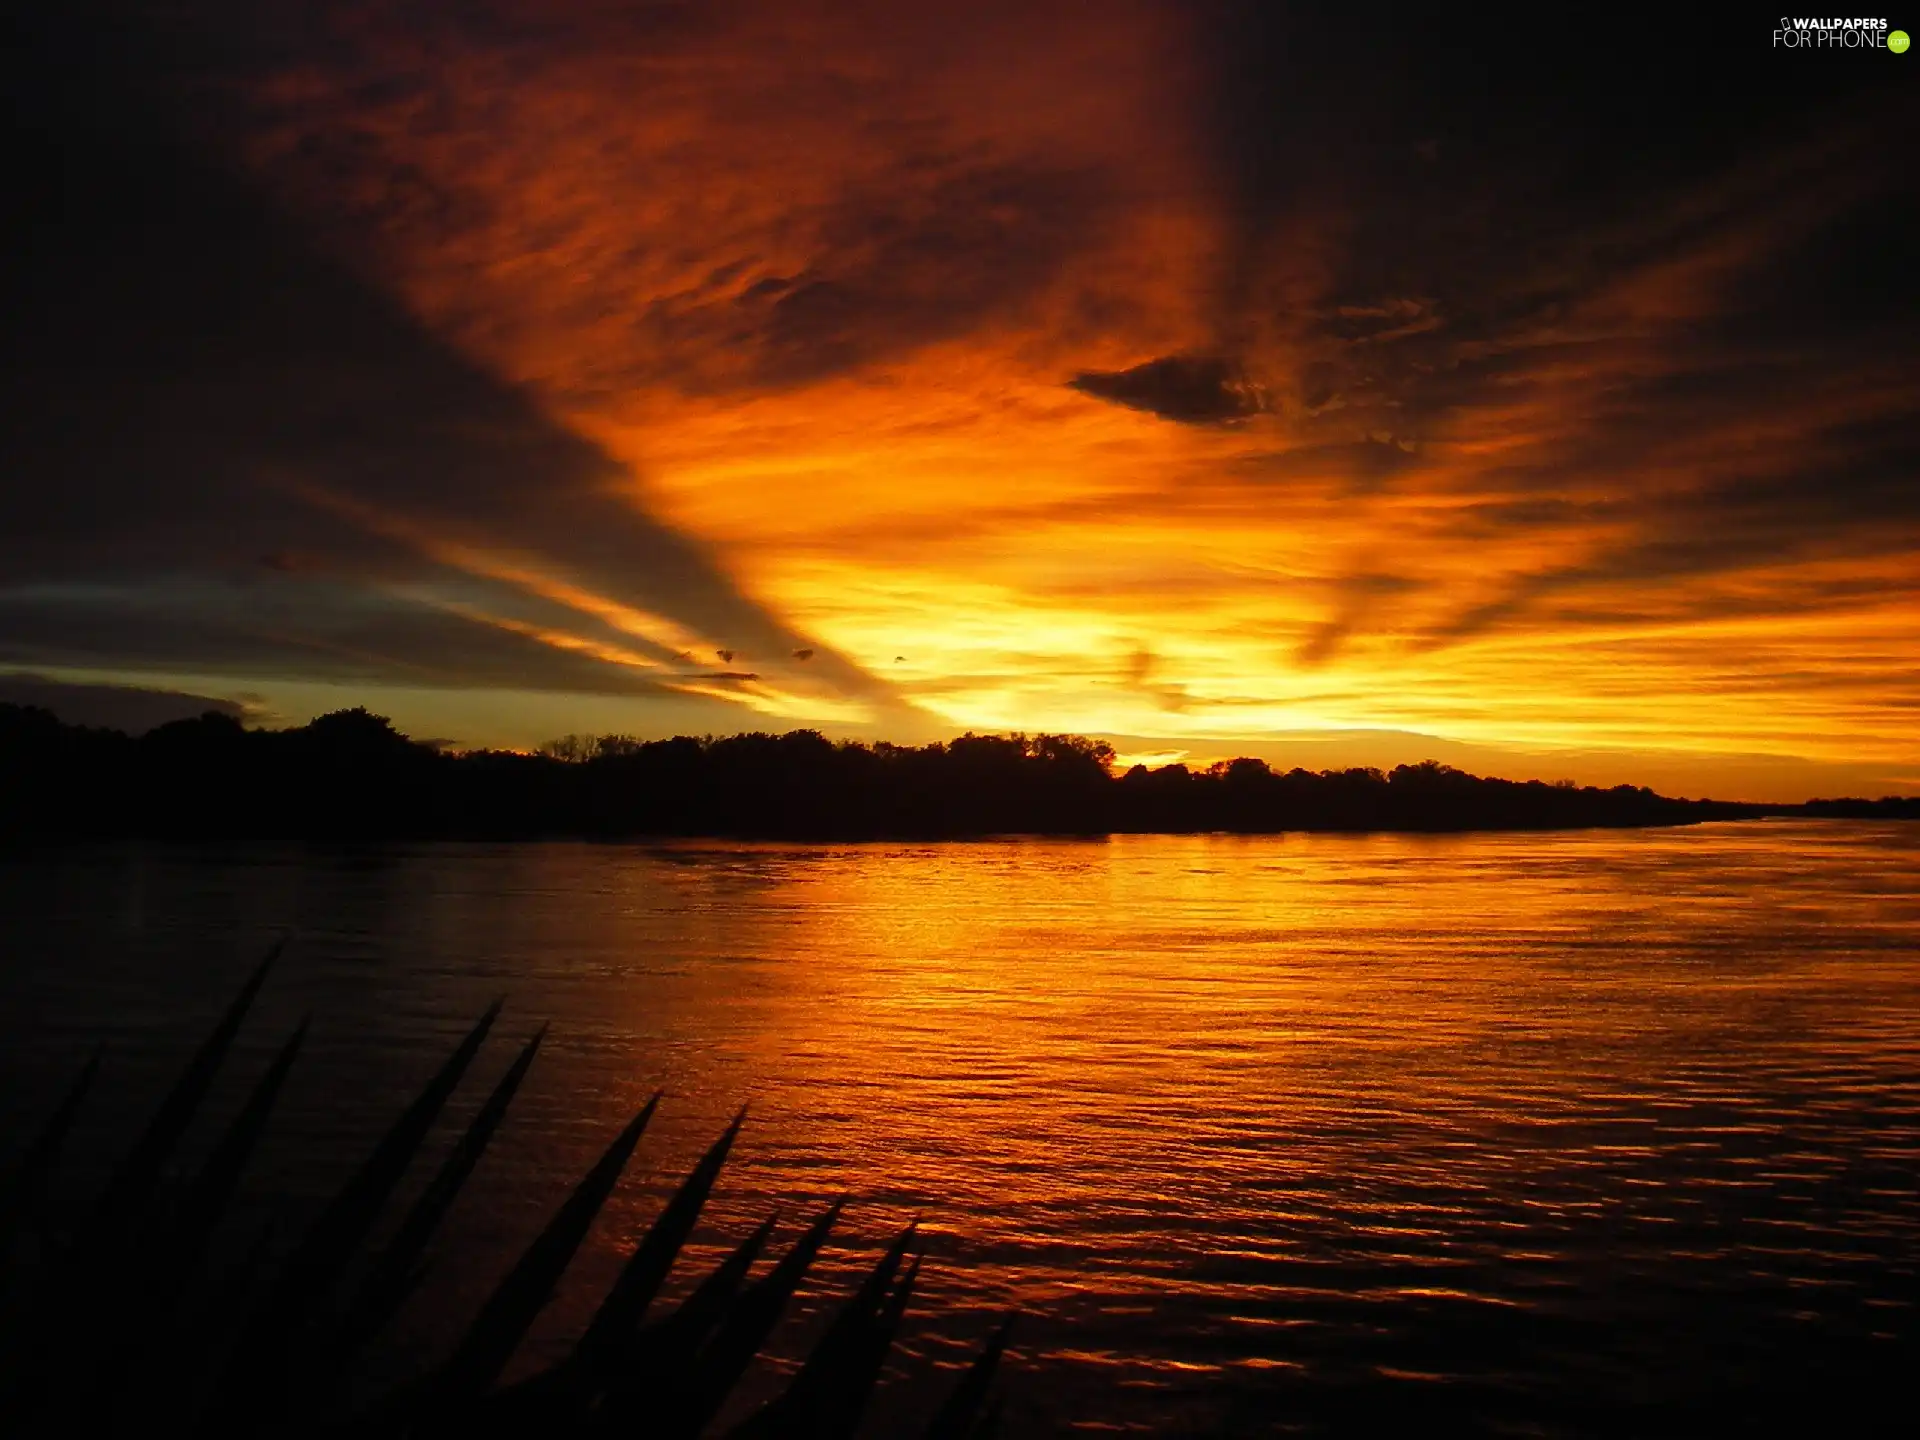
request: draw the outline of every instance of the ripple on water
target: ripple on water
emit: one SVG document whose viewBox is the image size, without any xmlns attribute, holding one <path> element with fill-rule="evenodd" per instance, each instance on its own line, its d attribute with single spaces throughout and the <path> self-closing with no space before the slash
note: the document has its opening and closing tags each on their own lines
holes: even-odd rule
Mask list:
<svg viewBox="0 0 1920 1440">
<path fill-rule="evenodd" d="M 269 930 L 294 926 L 297 948 L 266 996 L 223 1104 L 302 1010 L 318 1019 L 257 1183 L 312 1201 L 345 1169 L 412 1085 L 499 989 L 513 997 L 491 1064 L 541 1018 L 555 1033 L 448 1236 L 443 1288 L 409 1314 L 398 1350 L 431 1354 L 639 1097 L 669 1091 L 641 1158 L 535 1338 L 534 1353 L 562 1344 L 669 1187 L 743 1101 L 753 1113 L 692 1257 L 710 1259 L 776 1205 L 791 1224 L 842 1191 L 856 1201 L 763 1384 L 770 1385 L 866 1257 L 908 1216 L 924 1215 L 929 1257 L 914 1326 L 877 1401 L 875 1427 L 917 1405 L 1009 1304 L 1024 1308 L 1008 1432 L 1435 1429 L 1452 1424 L 1566 1435 L 1692 1415 L 1713 1429 L 1742 1407 L 1776 1421 L 1811 1394 L 1868 1396 L 1913 1359 L 1920 1191 L 1920 841 L 1898 826 L 1773 824 L 1646 833 L 1471 837 L 1155 837 L 941 846 L 435 846 L 364 853 L 116 849 L 35 856 L 0 870 L 0 1106 L 17 1122 L 96 1035 L 110 1035 L 116 1075 L 80 1146 L 96 1170 Z"/>
</svg>

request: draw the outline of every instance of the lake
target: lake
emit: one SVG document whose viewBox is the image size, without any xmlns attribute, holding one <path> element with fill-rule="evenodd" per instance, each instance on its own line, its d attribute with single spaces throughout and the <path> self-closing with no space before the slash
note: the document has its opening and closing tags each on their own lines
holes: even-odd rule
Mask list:
<svg viewBox="0 0 1920 1440">
<path fill-rule="evenodd" d="M 297 1213 L 328 1193 L 496 994 L 509 1005 L 440 1134 L 464 1124 L 520 1040 L 551 1019 L 549 1043 L 444 1237 L 441 1262 L 379 1363 L 397 1369 L 438 1352 L 618 1127 L 656 1087 L 667 1093 L 626 1179 L 522 1357 L 523 1370 L 579 1330 L 628 1243 L 740 1105 L 751 1114 L 698 1238 L 710 1258 L 777 1207 L 787 1237 L 829 1199 L 851 1195 L 843 1224 L 775 1350 L 791 1356 L 890 1234 L 917 1214 L 929 1243 L 919 1294 L 871 1415 L 875 1434 L 926 1408 L 1004 1310 L 1019 1308 L 1003 1434 L 1370 1432 L 1561 1434 L 1694 1426 L 1701 1416 L 1825 1414 L 1903 1376 L 1914 1356 L 1920 1251 L 1920 825 L 1771 821 L 1659 830 L 1472 836 L 1131 837 L 914 845 L 433 845 L 371 849 L 88 847 L 0 860 L 0 1119 L 16 1138 L 99 1038 L 108 1060 L 75 1147 L 75 1194 L 104 1169 L 277 931 L 294 936 L 221 1082 L 221 1120 L 303 1012 L 315 1023 L 247 1197 L 253 1212 Z"/>
</svg>

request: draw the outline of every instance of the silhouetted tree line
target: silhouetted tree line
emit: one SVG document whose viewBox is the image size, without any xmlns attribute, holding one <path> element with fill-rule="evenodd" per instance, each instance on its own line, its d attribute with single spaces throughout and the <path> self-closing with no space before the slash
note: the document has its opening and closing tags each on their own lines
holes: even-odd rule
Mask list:
<svg viewBox="0 0 1920 1440">
<path fill-rule="evenodd" d="M 1878 819 L 1920 819 L 1920 797 L 1887 796 L 1878 799 L 1846 798 L 1818 798 L 1809 800 L 1799 808 L 1802 813 L 1823 818 Z"/>
<path fill-rule="evenodd" d="M 382 717 L 353 708 L 286 730 L 249 729 L 223 713 L 174 722 L 138 736 L 65 724 L 44 709 L 0 705 L 0 832 L 15 836 L 330 837 L 732 836 L 839 839 L 1033 833 L 1513 830 L 1674 824 L 1782 813 L 1914 815 L 1916 801 L 1822 801 L 1805 808 L 1673 799 L 1639 786 L 1601 788 L 1483 778 L 1431 761 L 1390 770 L 1278 771 L 1247 757 L 1195 771 L 1179 765 L 1114 773 L 1111 747 L 1076 736 L 968 736 L 918 747 L 831 741 L 814 731 L 644 741 L 625 736 L 567 737 L 532 752 L 449 752 L 408 739 Z"/>
</svg>

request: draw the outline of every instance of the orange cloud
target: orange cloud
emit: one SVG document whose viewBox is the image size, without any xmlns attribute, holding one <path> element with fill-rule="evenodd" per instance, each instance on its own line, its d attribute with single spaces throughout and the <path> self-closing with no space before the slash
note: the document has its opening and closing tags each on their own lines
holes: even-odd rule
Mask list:
<svg viewBox="0 0 1920 1440">
<path fill-rule="evenodd" d="M 1416 131 L 1368 150 L 1327 131 L 1387 95 L 1295 107 L 1276 91 L 1269 148 L 1222 130 L 1219 41 L 1182 6 L 1026 4 L 945 9 L 782 3 L 620 11 L 537 7 L 497 30 L 407 6 L 355 10 L 326 52 L 247 79 L 246 162 L 323 236 L 432 329 L 628 466 L 627 499 L 713 548 L 753 597 L 951 725 L 1090 730 L 1183 746 L 1320 730 L 1393 729 L 1503 746 L 1775 754 L 1920 766 L 1908 729 L 1920 686 L 1896 657 L 1920 648 L 1912 566 L 1920 525 L 1884 428 L 1916 400 L 1913 370 L 1866 335 L 1795 311 L 1806 247 L 1873 202 L 1882 173 L 1870 117 L 1847 116 L 1661 181 L 1608 220 L 1541 202 Z M 408 534 L 438 561 L 566 607 L 636 642 L 627 665 L 719 643 L 676 618 L 616 603 L 512 554 L 511 538 Z M 841 704 L 817 681 L 746 699 L 778 714 Z"/>
</svg>

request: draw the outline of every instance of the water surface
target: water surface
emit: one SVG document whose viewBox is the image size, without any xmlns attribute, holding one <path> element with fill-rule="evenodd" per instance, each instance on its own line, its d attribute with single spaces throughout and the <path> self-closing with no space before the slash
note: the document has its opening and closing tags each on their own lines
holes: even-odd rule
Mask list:
<svg viewBox="0 0 1920 1440">
<path fill-rule="evenodd" d="M 316 1023 L 250 1202 L 297 1210 L 327 1192 L 496 992 L 510 1005 L 447 1134 L 540 1020 L 555 1026 L 516 1111 L 452 1222 L 429 1296 L 408 1313 L 386 1364 L 434 1354 L 626 1116 L 657 1086 L 668 1092 L 631 1175 L 523 1358 L 530 1364 L 575 1332 L 659 1199 L 743 1102 L 752 1114 L 700 1241 L 714 1250 L 780 1206 L 789 1232 L 832 1196 L 852 1194 L 843 1234 L 780 1347 L 791 1354 L 856 1268 L 906 1219 L 920 1214 L 931 1241 L 915 1317 L 874 1408 L 875 1431 L 928 1398 L 1006 1307 L 1023 1312 L 1005 1433 L 1449 1430 L 1562 1435 L 1843 1407 L 1912 1363 L 1920 1208 L 1920 826 L 1765 821 L 1661 831 L 1455 837 L 1156 837 L 931 845 L 440 845 L 372 850 L 100 848 L 0 862 L 0 1112 L 13 1135 L 99 1035 L 111 1049 L 74 1183 L 123 1140 L 274 931 L 296 935 L 229 1073 L 224 1110 L 303 1011 Z"/>
</svg>

